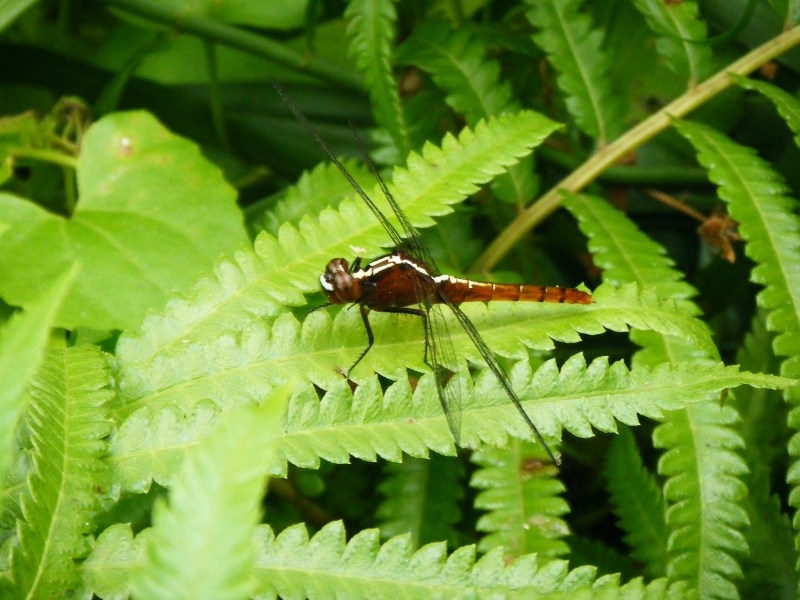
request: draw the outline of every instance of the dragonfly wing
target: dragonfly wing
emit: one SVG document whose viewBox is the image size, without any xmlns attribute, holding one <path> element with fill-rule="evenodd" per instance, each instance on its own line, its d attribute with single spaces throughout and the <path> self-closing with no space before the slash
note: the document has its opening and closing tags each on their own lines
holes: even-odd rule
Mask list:
<svg viewBox="0 0 800 600">
<path fill-rule="evenodd" d="M 451 340 L 445 315 L 441 304 L 428 304 L 427 309 L 427 331 L 426 340 L 427 361 L 433 372 L 441 405 L 446 417 L 449 428 L 457 445 L 460 441 L 461 425 L 461 382 L 456 375 L 459 369 L 458 360 Z"/>
<path fill-rule="evenodd" d="M 508 377 L 491 350 L 483 340 L 474 325 L 466 314 L 462 311 L 460 307 L 452 303 L 445 294 L 439 292 L 439 297 L 443 303 L 447 304 L 466 333 L 510 399 L 536 438 L 542 445 L 553 463 L 557 465 L 561 464 L 552 451 L 542 435 L 525 410 L 517 394 L 512 387 Z"/>
</svg>

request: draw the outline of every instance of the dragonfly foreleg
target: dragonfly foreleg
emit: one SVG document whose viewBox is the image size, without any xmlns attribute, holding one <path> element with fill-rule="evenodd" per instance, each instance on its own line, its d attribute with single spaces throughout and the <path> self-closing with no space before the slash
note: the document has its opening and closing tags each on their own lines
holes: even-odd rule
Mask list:
<svg viewBox="0 0 800 600">
<path fill-rule="evenodd" d="M 369 319 L 370 308 L 364 304 L 358 304 L 363 323 L 367 334 L 368 344 L 347 372 L 347 376 L 349 379 L 349 374 L 361 361 L 367 354 L 374 345 L 374 336 Z M 406 307 L 384 307 L 382 308 L 373 308 L 372 310 L 385 313 L 406 314 L 416 316 L 422 319 L 425 330 L 427 333 L 428 322 L 427 317 L 422 310 Z M 425 364 L 432 368 L 428 360 L 428 340 L 429 336 L 425 334 L 425 347 L 424 360 Z"/>
</svg>

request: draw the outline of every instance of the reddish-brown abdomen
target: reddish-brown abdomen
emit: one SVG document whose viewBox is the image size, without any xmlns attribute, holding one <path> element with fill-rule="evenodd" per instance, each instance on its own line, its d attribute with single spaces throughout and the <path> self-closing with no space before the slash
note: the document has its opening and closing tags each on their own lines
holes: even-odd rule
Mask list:
<svg viewBox="0 0 800 600">
<path fill-rule="evenodd" d="M 591 294 L 576 289 L 551 286 L 504 284 L 492 284 L 457 278 L 447 278 L 439 283 L 440 288 L 451 301 L 456 304 L 474 301 L 519 301 L 582 304 L 589 304 L 593 302 Z"/>
</svg>

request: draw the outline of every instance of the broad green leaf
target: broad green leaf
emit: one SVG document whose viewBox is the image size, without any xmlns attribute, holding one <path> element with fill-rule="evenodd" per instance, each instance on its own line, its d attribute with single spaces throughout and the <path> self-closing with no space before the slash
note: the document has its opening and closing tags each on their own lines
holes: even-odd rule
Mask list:
<svg viewBox="0 0 800 600">
<path fill-rule="evenodd" d="M 192 144 L 170 133 L 143 111 L 114 114 L 95 123 L 84 137 L 77 172 L 79 203 L 70 219 L 52 214 L 27 200 L 7 194 L 0 194 L 0 221 L 10 226 L 0 238 L 0 261 L 5 265 L 0 283 L 0 295 L 11 304 L 26 306 L 40 293 L 41 282 L 50 280 L 77 261 L 83 266 L 72 289 L 55 318 L 55 325 L 66 327 L 88 326 L 96 329 L 135 328 L 148 310 L 161 306 L 173 290 L 184 288 L 222 252 L 231 252 L 246 240 L 241 217 L 235 205 L 235 196 L 217 168 L 207 163 Z"/>
</svg>

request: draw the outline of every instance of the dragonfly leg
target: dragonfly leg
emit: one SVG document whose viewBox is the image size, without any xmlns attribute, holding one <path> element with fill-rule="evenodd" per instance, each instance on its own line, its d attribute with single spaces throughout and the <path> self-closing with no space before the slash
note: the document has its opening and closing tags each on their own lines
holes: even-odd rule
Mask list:
<svg viewBox="0 0 800 600">
<path fill-rule="evenodd" d="M 349 376 L 353 369 L 357 366 L 370 350 L 374 344 L 374 335 L 369 320 L 369 308 L 363 304 L 359 304 L 359 309 L 368 339 L 368 343 L 365 349 L 364 349 L 356 360 L 347 371 L 346 376 L 349 380 Z"/>
<path fill-rule="evenodd" d="M 405 307 L 386 307 L 384 308 L 373 308 L 374 311 L 389 313 L 414 315 L 421 318 L 426 332 L 425 339 L 425 348 L 424 361 L 429 367 L 428 356 L 427 318 L 423 310 Z M 374 336 L 368 316 L 371 309 L 364 304 L 359 304 L 359 309 L 365 328 L 368 340 L 368 344 L 347 372 L 347 376 L 349 379 L 349 374 L 361 361 L 367 354 L 374 344 Z"/>
</svg>

